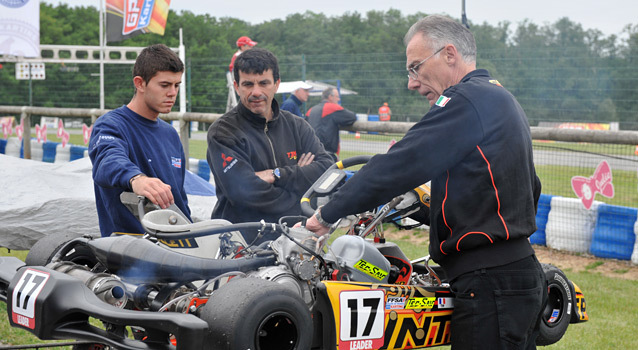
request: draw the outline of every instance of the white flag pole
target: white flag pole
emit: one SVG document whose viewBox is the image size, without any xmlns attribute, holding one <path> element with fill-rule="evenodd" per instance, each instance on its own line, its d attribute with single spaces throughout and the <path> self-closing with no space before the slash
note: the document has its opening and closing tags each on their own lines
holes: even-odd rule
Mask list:
<svg viewBox="0 0 638 350">
<path fill-rule="evenodd" d="M 99 22 L 100 48 L 100 108 L 102 111 L 105 107 L 104 77 L 104 57 L 105 41 L 104 37 L 105 33 L 104 29 L 105 21 L 104 0 L 99 0 L 100 2 Z"/>
</svg>

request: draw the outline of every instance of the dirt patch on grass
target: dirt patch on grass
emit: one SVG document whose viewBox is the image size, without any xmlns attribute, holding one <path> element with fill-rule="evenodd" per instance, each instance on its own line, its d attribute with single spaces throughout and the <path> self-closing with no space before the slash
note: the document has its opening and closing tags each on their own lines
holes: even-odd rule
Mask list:
<svg viewBox="0 0 638 350">
<path fill-rule="evenodd" d="M 631 280 L 638 280 L 638 265 L 632 264 L 631 261 L 599 258 L 588 254 L 580 254 L 552 249 L 545 246 L 533 245 L 537 256 L 540 262 L 554 265 L 562 270 L 578 272 L 586 271 L 595 273 L 599 273 L 606 276 Z M 404 240 L 416 245 L 428 245 L 428 235 L 427 230 L 401 230 L 389 229 L 384 232 L 386 239 L 390 240 L 397 239 Z"/>
</svg>

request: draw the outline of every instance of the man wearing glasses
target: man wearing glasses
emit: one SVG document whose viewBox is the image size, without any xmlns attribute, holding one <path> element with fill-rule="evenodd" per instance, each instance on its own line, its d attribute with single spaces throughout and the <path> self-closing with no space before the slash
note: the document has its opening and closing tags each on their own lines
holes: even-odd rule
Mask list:
<svg viewBox="0 0 638 350">
<path fill-rule="evenodd" d="M 429 101 L 430 110 L 408 133 L 385 154 L 376 155 L 306 222 L 306 228 L 320 234 L 328 232 L 330 225 L 342 217 L 370 209 L 431 180 L 431 200 L 429 217 L 425 220 L 430 226 L 430 256 L 444 268 L 455 297 L 451 334 L 452 349 L 534 349 L 539 327 L 540 313 L 547 296 L 545 277 L 527 238 L 536 230 L 535 213 L 541 185 L 534 168 L 530 131 L 526 115 L 514 97 L 483 69 L 476 69 L 476 45 L 472 33 L 459 23 L 442 16 L 427 16 L 413 25 L 405 37 L 409 89 L 417 91 Z"/>
</svg>

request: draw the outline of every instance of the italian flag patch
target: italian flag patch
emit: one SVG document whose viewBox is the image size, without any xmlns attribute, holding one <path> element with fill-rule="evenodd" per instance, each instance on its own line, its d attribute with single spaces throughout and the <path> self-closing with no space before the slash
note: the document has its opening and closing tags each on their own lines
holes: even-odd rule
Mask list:
<svg viewBox="0 0 638 350">
<path fill-rule="evenodd" d="M 441 95 L 438 100 L 437 100 L 435 104 L 440 107 L 444 107 L 450 100 L 450 98 L 443 95 Z"/>
</svg>

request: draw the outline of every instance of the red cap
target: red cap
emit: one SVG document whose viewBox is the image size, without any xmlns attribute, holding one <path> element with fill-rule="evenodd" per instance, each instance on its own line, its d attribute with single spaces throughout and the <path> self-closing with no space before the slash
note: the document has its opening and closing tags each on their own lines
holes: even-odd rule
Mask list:
<svg viewBox="0 0 638 350">
<path fill-rule="evenodd" d="M 237 47 L 241 47 L 247 45 L 253 47 L 258 44 L 258 43 L 246 36 L 243 36 L 238 39 L 237 39 L 236 43 Z"/>
</svg>

